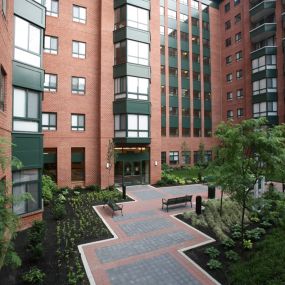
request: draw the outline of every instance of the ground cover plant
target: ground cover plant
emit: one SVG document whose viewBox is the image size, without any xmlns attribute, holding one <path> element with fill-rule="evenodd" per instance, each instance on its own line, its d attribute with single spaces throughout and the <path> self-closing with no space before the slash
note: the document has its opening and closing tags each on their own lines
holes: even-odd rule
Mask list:
<svg viewBox="0 0 285 285">
<path fill-rule="evenodd" d="M 32 228 L 19 233 L 17 237 L 14 241 L 16 251 L 22 259 L 22 267 L 15 269 L 6 266 L 0 272 L 0 277 L 1 283 L 10 285 L 17 284 L 81 284 L 79 285 L 89 284 L 81 259 L 77 246 L 82 244 L 112 237 L 110 233 L 100 218 L 93 209 L 94 205 L 101 204 L 110 199 L 117 202 L 122 200 L 122 194 L 115 189 L 111 190 L 101 190 L 99 186 L 93 185 L 85 189 L 78 188 L 74 189 L 65 188 L 59 189 L 56 186 L 49 178 L 45 177 L 43 183 L 46 192 L 52 192 L 52 200 L 49 195 L 45 196 L 47 200 L 45 201 L 44 222 L 36 222 Z"/>
</svg>

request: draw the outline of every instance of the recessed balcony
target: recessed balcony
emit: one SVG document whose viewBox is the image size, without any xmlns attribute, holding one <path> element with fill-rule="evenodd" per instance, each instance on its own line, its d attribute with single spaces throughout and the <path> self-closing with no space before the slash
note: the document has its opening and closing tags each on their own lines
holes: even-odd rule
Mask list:
<svg viewBox="0 0 285 285">
<path fill-rule="evenodd" d="M 251 52 L 251 59 L 255 59 L 265 55 L 276 55 L 277 53 L 277 47 L 275 46 L 267 46 L 260 48 Z"/>
<path fill-rule="evenodd" d="M 283 28 L 285 28 L 285 12 L 282 13 L 282 18 Z"/>
<path fill-rule="evenodd" d="M 255 43 L 266 39 L 276 34 L 276 23 L 264 23 L 259 26 L 255 28 L 250 31 L 250 37 L 252 42 Z"/>
<path fill-rule="evenodd" d="M 251 22 L 254 23 L 258 22 L 259 21 L 264 18 L 268 17 L 270 15 L 275 12 L 276 2 L 276 0 L 264 0 L 251 8 L 250 11 Z"/>
</svg>

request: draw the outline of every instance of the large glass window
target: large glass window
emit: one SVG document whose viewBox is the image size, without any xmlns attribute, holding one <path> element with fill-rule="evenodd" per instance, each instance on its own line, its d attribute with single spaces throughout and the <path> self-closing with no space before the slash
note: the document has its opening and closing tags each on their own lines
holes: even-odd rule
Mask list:
<svg viewBox="0 0 285 285">
<path fill-rule="evenodd" d="M 127 115 L 115 115 L 115 137 L 121 137 L 140 138 L 145 138 L 149 137 L 149 116 L 145 115 L 129 114 Z"/>
<path fill-rule="evenodd" d="M 262 93 L 271 92 L 277 92 L 277 79 L 275 78 L 266 78 L 256 81 L 253 82 L 253 95 L 264 94 Z"/>
<path fill-rule="evenodd" d="M 191 152 L 189 151 L 182 151 L 182 164 L 187 165 L 191 163 Z"/>
<path fill-rule="evenodd" d="M 86 43 L 77 41 L 72 41 L 72 56 L 76 58 L 79 58 L 84 59 L 86 56 Z"/>
<path fill-rule="evenodd" d="M 168 17 L 174 19 L 178 18 L 177 17 L 177 15 L 176 11 L 169 9 L 168 10 Z"/>
<path fill-rule="evenodd" d="M 149 30 L 149 11 L 146 10 L 141 8 L 135 7 L 130 5 L 126 5 L 115 10 L 115 30 L 121 28 L 126 27 L 126 26 L 135 28 L 147 31 Z"/>
<path fill-rule="evenodd" d="M 50 176 L 56 183 L 57 181 L 57 149 L 55 148 L 49 149 L 51 148 L 45 148 L 44 151 L 44 161 L 43 170 L 43 174 L 46 175 Z"/>
<path fill-rule="evenodd" d="M 59 5 L 58 0 L 45 0 L 46 14 L 46 15 L 56 17 L 58 16 L 58 9 Z"/>
<path fill-rule="evenodd" d="M 83 148 L 71 148 L 71 180 L 74 182 L 79 182 L 77 181 L 84 182 L 85 180 L 85 149 Z"/>
<path fill-rule="evenodd" d="M 257 117 L 272 116 L 277 116 L 277 102 L 260 102 L 262 103 L 257 103 L 253 104 L 253 117 Z"/>
<path fill-rule="evenodd" d="M 2 0 L 2 11 L 5 17 L 6 17 L 7 9 L 7 0 Z"/>
<path fill-rule="evenodd" d="M 81 114 L 72 114 L 71 117 L 71 129 L 74 131 L 85 131 L 85 115 Z"/>
<path fill-rule="evenodd" d="M 276 69 L 276 55 L 265 55 L 263 56 L 262 56 L 253 60 L 252 61 L 252 73 L 254 73 L 267 69 Z"/>
<path fill-rule="evenodd" d="M 13 195 L 16 201 L 13 205 L 13 212 L 18 215 L 19 215 L 35 211 L 41 209 L 41 198 L 39 195 L 39 172 L 36 168 L 31 170 L 25 170 L 17 171 L 13 172 Z M 21 196 L 26 193 L 28 193 L 34 198 L 26 201 L 19 201 Z"/>
<path fill-rule="evenodd" d="M 72 94 L 77 94 L 84 95 L 85 93 L 85 91 L 86 79 L 82 77 L 72 77 Z"/>
<path fill-rule="evenodd" d="M 56 92 L 57 90 L 57 75 L 53 74 L 49 74 L 47 73 L 45 74 L 44 91 L 52 92 Z"/>
<path fill-rule="evenodd" d="M 53 54 L 57 54 L 58 50 L 58 39 L 57 37 L 49 36 L 45 36 L 44 45 L 44 52 L 47 53 Z"/>
<path fill-rule="evenodd" d="M 55 113 L 42 113 L 42 129 L 45 130 L 49 130 L 53 131 L 57 129 L 57 114 Z"/>
<path fill-rule="evenodd" d="M 24 63 L 38 67 L 42 66 L 41 65 L 41 29 L 31 24 L 27 21 L 20 18 L 16 16 L 15 19 L 15 40 L 14 59 Z"/>
<path fill-rule="evenodd" d="M 15 88 L 13 98 L 13 131 L 35 132 L 39 132 L 39 104 L 40 97 L 39 93 L 33 91 Z"/>
<path fill-rule="evenodd" d="M 73 5 L 73 21 L 76 22 L 82 23 L 85 24 L 86 22 L 86 8 L 75 5 Z"/>
<path fill-rule="evenodd" d="M 180 164 L 179 163 L 179 152 L 177 151 L 170 151 L 169 154 L 169 164 L 174 165 Z"/>
</svg>

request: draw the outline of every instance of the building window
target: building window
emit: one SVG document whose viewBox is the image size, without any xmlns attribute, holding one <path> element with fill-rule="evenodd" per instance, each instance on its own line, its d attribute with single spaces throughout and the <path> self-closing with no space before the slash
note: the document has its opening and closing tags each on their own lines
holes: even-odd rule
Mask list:
<svg viewBox="0 0 285 285">
<path fill-rule="evenodd" d="M 228 110 L 227 113 L 227 119 L 232 119 L 233 117 L 233 111 L 232 110 Z"/>
<path fill-rule="evenodd" d="M 178 76 L 178 69 L 173 67 L 169 67 L 169 76 L 176 76 L 174 77 Z"/>
<path fill-rule="evenodd" d="M 5 17 L 6 17 L 7 9 L 7 0 L 2 0 L 2 11 Z"/>
<path fill-rule="evenodd" d="M 58 16 L 58 11 L 59 5 L 58 0 L 46 0 L 45 3 L 46 11 L 46 15 L 56 17 Z"/>
<path fill-rule="evenodd" d="M 15 40 L 14 59 L 24 63 L 38 67 L 42 66 L 41 65 L 41 29 L 18 17 L 15 17 Z"/>
<path fill-rule="evenodd" d="M 243 89 L 238 89 L 237 92 L 237 97 L 238 99 L 243 98 Z"/>
<path fill-rule="evenodd" d="M 185 32 L 180 31 L 180 40 L 182 41 L 186 41 L 188 43 L 189 38 L 189 34 Z"/>
<path fill-rule="evenodd" d="M 161 127 L 161 136 L 165 137 L 166 135 L 166 127 Z"/>
<path fill-rule="evenodd" d="M 161 55 L 165 55 L 165 47 L 166 46 L 162 45 L 160 47 L 160 53 Z"/>
<path fill-rule="evenodd" d="M 201 79 L 201 74 L 198 72 L 193 71 L 193 80 L 200 81 Z"/>
<path fill-rule="evenodd" d="M 231 38 L 227 38 L 225 41 L 225 46 L 227 47 L 231 45 Z"/>
<path fill-rule="evenodd" d="M 39 132 L 39 123 L 40 119 L 39 118 L 40 94 L 36 92 L 29 90 L 14 88 L 13 101 L 13 131 L 34 132 Z"/>
<path fill-rule="evenodd" d="M 177 151 L 170 151 L 169 154 L 169 164 L 172 165 L 178 165 L 179 163 L 179 152 Z"/>
<path fill-rule="evenodd" d="M 75 5 L 73 5 L 73 21 L 76 22 L 82 23 L 85 24 L 86 22 L 86 17 L 87 13 L 86 12 L 86 8 Z"/>
<path fill-rule="evenodd" d="M 177 50 L 178 49 L 169 47 L 168 50 L 168 55 L 173 57 L 177 57 L 178 53 L 177 55 Z"/>
<path fill-rule="evenodd" d="M 86 79 L 82 77 L 72 77 L 72 94 L 77 94 L 84 95 L 85 93 Z"/>
<path fill-rule="evenodd" d="M 195 0 L 192 0 L 191 3 L 191 7 L 197 9 L 199 9 L 199 2 Z"/>
<path fill-rule="evenodd" d="M 44 87 L 44 91 L 51 92 L 56 92 L 57 90 L 57 75 L 53 74 L 47 74 L 46 72 L 45 76 Z"/>
<path fill-rule="evenodd" d="M 57 128 L 57 114 L 55 113 L 42 113 L 42 129 L 44 130 L 48 130 L 55 131 Z"/>
<path fill-rule="evenodd" d="M 85 149 L 83 148 L 71 148 L 71 178 L 72 182 L 81 182 L 85 181 Z"/>
<path fill-rule="evenodd" d="M 228 64 L 232 63 L 232 56 L 230 55 L 226 57 L 226 64 Z"/>
<path fill-rule="evenodd" d="M 190 89 L 182 89 L 181 91 L 182 95 L 181 93 L 182 97 L 189 98 L 190 98 Z"/>
<path fill-rule="evenodd" d="M 178 88 L 176 87 L 169 86 L 169 96 L 178 96 Z"/>
<path fill-rule="evenodd" d="M 190 128 L 186 128 L 182 127 L 182 136 L 185 137 L 190 137 Z"/>
<path fill-rule="evenodd" d="M 257 103 L 253 104 L 253 116 L 254 118 L 268 116 L 277 116 L 277 102 L 260 102 L 262 103 Z"/>
<path fill-rule="evenodd" d="M 5 111 L 5 105 L 6 83 L 6 75 L 7 77 L 6 73 L 2 67 L 1 65 L 0 67 L 0 111 Z"/>
<path fill-rule="evenodd" d="M 44 151 L 44 156 L 43 161 L 44 159 L 43 170 L 43 174 L 46 175 L 50 176 L 53 180 L 53 181 L 57 182 L 57 149 L 51 149 L 45 148 Z"/>
<path fill-rule="evenodd" d="M 235 35 L 235 41 L 237 42 L 241 41 L 242 36 L 241 32 L 237 33 Z"/>
<path fill-rule="evenodd" d="M 277 65 L 276 59 L 276 55 L 264 55 L 266 56 L 262 56 L 253 60 L 252 61 L 252 73 L 254 73 L 265 70 L 266 69 L 276 69 L 276 63 Z"/>
<path fill-rule="evenodd" d="M 263 94 L 264 93 L 277 92 L 277 79 L 275 78 L 266 78 L 256 81 L 253 82 L 253 95 Z"/>
<path fill-rule="evenodd" d="M 74 41 L 72 41 L 72 56 L 76 58 L 80 58 L 82 59 L 86 58 L 86 43 L 82 42 Z"/>
<path fill-rule="evenodd" d="M 184 78 L 189 79 L 189 70 L 187 70 L 181 69 L 181 78 Z"/>
<path fill-rule="evenodd" d="M 231 92 L 227 92 L 227 100 L 229 101 L 233 99 L 233 93 Z"/>
<path fill-rule="evenodd" d="M 226 75 L 226 81 L 228 82 L 232 82 L 232 77 L 233 79 L 232 73 L 230 73 Z"/>
<path fill-rule="evenodd" d="M 71 130 L 76 131 L 85 131 L 85 115 L 81 114 L 72 114 L 71 117 Z"/>
<path fill-rule="evenodd" d="M 169 9 L 168 10 L 168 17 L 174 19 L 178 18 L 177 17 L 177 15 L 176 11 Z"/>
<path fill-rule="evenodd" d="M 169 136 L 172 137 L 178 137 L 179 135 L 179 131 L 178 127 L 169 127 Z"/>
<path fill-rule="evenodd" d="M 191 18 L 192 26 L 193 27 L 199 28 L 199 19 L 194 17 Z"/>
<path fill-rule="evenodd" d="M 241 14 L 240 13 L 236 15 L 235 18 L 235 22 L 236 24 L 240 22 L 241 20 Z"/>
<path fill-rule="evenodd" d="M 238 5 L 240 2 L 240 0 L 234 0 L 234 6 Z"/>
<path fill-rule="evenodd" d="M 164 16 L 164 7 L 160 6 L 160 16 Z"/>
<path fill-rule="evenodd" d="M 193 131 L 194 137 L 201 137 L 202 131 L 201 133 L 201 128 L 194 128 Z"/>
<path fill-rule="evenodd" d="M 187 51 L 181 50 L 181 60 L 185 60 L 188 61 L 189 59 L 189 52 Z"/>
<path fill-rule="evenodd" d="M 200 45 L 198 44 L 200 44 L 200 40 L 199 36 L 193 35 L 192 36 L 192 44 Z"/>
<path fill-rule="evenodd" d="M 31 169 L 27 170 L 16 171 L 12 175 L 13 177 L 13 196 L 16 200 L 26 193 L 29 193 L 33 199 L 22 201 L 13 204 L 13 212 L 18 215 L 20 215 L 31 212 L 41 209 L 41 198 L 39 194 L 39 171 L 36 169 Z"/>
<path fill-rule="evenodd" d="M 180 21 L 186 23 L 188 23 L 188 15 L 180 13 Z"/>
<path fill-rule="evenodd" d="M 165 35 L 165 27 L 164 26 L 160 26 L 160 35 Z"/>
<path fill-rule="evenodd" d="M 209 31 L 209 23 L 204 21 L 202 21 L 202 28 L 205 30 Z"/>
<path fill-rule="evenodd" d="M 45 36 L 44 45 L 44 51 L 45 53 L 56 54 L 58 53 L 58 39 L 57 37 L 49 36 Z"/>
<path fill-rule="evenodd" d="M 182 151 L 182 164 L 187 165 L 189 165 L 191 162 L 191 152 L 189 151 Z"/>
<path fill-rule="evenodd" d="M 239 118 L 243 116 L 244 116 L 244 109 L 242 108 L 238 108 L 237 111 L 237 117 Z"/>
<path fill-rule="evenodd" d="M 178 116 L 178 107 L 175 107 L 169 106 L 169 115 L 172 116 Z"/>
<path fill-rule="evenodd" d="M 231 21 L 229 20 L 225 22 L 225 30 L 227 30 L 231 28 Z"/>
<path fill-rule="evenodd" d="M 166 152 L 161 152 L 161 165 L 166 164 Z"/>
<path fill-rule="evenodd" d="M 241 79 L 243 75 L 242 72 L 241 68 L 240 70 L 237 70 L 236 73 L 236 77 L 237 79 Z"/>
<path fill-rule="evenodd" d="M 188 0 L 180 0 L 180 2 L 181 4 L 188 5 Z"/>
<path fill-rule="evenodd" d="M 115 30 L 118 29 L 122 28 L 127 26 L 130 27 L 147 31 L 149 30 L 149 11 L 148 11 L 144 9 L 129 5 L 127 5 L 116 9 L 115 12 Z M 160 12 L 162 13 L 164 7 L 160 7 L 162 8 Z"/>
<path fill-rule="evenodd" d="M 224 8 L 225 12 L 231 11 L 230 10 L 230 2 L 229 2 L 225 4 Z"/>
<path fill-rule="evenodd" d="M 176 29 L 168 28 L 168 36 L 173 38 L 176 39 L 177 39 L 177 30 Z"/>
<path fill-rule="evenodd" d="M 208 39 L 204 39 L 203 37 L 203 47 L 206 48 L 210 48 L 210 41 Z"/>
<path fill-rule="evenodd" d="M 242 51 L 238 51 L 236 54 L 236 61 L 240 61 L 243 57 Z"/>
</svg>

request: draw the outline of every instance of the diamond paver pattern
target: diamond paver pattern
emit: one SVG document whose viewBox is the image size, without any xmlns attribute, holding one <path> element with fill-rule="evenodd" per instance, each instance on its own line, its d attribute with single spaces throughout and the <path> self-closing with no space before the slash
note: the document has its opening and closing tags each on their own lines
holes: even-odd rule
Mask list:
<svg viewBox="0 0 285 285">
<path fill-rule="evenodd" d="M 154 191 L 137 191 L 132 194 L 134 195 L 141 200 L 145 201 L 148 200 L 152 200 L 160 198 L 164 198 L 162 197 L 166 196 L 161 193 Z"/>
<path fill-rule="evenodd" d="M 155 218 L 151 219 L 142 221 L 129 223 L 121 225 L 120 226 L 123 231 L 129 236 L 133 236 L 139 234 L 146 233 L 158 230 L 165 228 L 169 228 L 175 225 L 173 224 L 175 223 L 170 222 L 170 220 L 165 218 Z"/>
<path fill-rule="evenodd" d="M 109 269 L 107 272 L 112 285 L 119 284 L 124 284 L 149 285 L 153 284 L 158 285 L 198 285 L 202 284 L 198 281 L 183 267 L 169 254 L 164 254 L 159 256 L 154 257 L 135 262 L 135 263 L 117 267 L 118 268 Z"/>
<path fill-rule="evenodd" d="M 167 247 L 191 240 L 193 238 L 190 234 L 183 231 L 177 231 L 173 232 L 165 233 L 155 236 L 148 237 L 138 240 L 131 241 L 127 243 L 122 243 L 101 248 L 94 250 L 98 258 L 102 263 L 106 263 L 110 262 L 145 253 L 165 247 Z"/>
<path fill-rule="evenodd" d="M 121 215 L 115 216 L 114 216 L 113 220 L 116 221 L 120 222 L 121 221 L 132 220 L 130 219 L 144 218 L 151 217 L 156 215 L 156 212 L 154 211 L 142 211 L 144 212 L 127 213 L 122 216 Z"/>
</svg>

